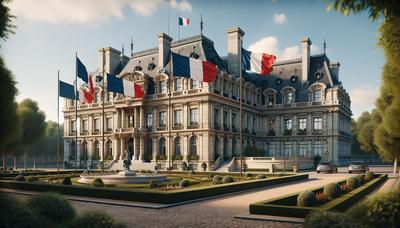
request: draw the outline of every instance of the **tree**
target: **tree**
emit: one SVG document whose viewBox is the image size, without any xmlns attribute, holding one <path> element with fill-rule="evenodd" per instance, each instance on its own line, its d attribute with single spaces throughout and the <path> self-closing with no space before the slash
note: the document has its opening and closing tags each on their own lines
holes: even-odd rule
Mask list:
<svg viewBox="0 0 400 228">
<path fill-rule="evenodd" d="M 0 151 L 3 157 L 3 168 L 7 169 L 6 156 L 6 147 L 14 142 L 18 137 L 20 133 L 18 118 L 16 111 L 17 109 L 17 105 L 15 101 L 15 97 L 17 93 L 16 82 L 11 72 L 5 65 L 3 58 L 0 55 L 0 105 L 1 109 L 0 114 Z M 12 21 L 14 17 L 10 13 L 10 9 L 5 5 L 10 1 L 6 0 L 0 0 L 0 39 L 6 40 L 13 31 L 14 26 L 12 25 Z"/>
<path fill-rule="evenodd" d="M 18 114 L 20 118 L 21 122 L 21 126 L 22 132 L 20 140 L 20 143 L 22 147 L 22 151 L 24 154 L 24 167 L 26 170 L 26 162 L 27 154 L 29 147 L 36 143 L 42 138 L 45 133 L 46 127 L 45 118 L 45 114 L 39 110 L 37 102 L 30 99 L 25 99 L 19 104 L 18 109 Z"/>
<path fill-rule="evenodd" d="M 377 110 L 373 110 L 373 112 L 372 113 L 366 112 L 362 113 L 362 115 L 358 118 L 357 125 L 358 131 L 357 136 L 357 140 L 358 140 L 360 144 L 360 148 L 365 152 L 372 152 L 376 151 L 376 147 L 374 141 L 374 133 L 378 123 L 376 122 L 376 118 L 373 117 L 373 115 L 378 115 Z"/>
</svg>

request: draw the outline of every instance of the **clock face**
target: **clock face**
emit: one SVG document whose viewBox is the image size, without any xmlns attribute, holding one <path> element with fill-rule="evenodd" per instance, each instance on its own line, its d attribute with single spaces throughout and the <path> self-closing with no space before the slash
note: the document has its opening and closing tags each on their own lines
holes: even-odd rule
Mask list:
<svg viewBox="0 0 400 228">
<path fill-rule="evenodd" d="M 290 77 L 290 81 L 293 83 L 297 82 L 298 80 L 298 76 L 297 75 L 293 75 Z"/>
<path fill-rule="evenodd" d="M 275 84 L 278 85 L 280 85 L 282 83 L 282 79 L 278 78 L 275 80 Z"/>
<path fill-rule="evenodd" d="M 318 80 L 322 79 L 323 75 L 323 73 L 321 72 L 316 72 L 314 75 L 315 79 Z"/>
</svg>

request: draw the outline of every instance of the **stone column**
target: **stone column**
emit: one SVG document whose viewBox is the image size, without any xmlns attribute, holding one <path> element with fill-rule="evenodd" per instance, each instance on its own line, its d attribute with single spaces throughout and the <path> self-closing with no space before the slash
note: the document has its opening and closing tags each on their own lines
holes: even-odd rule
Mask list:
<svg viewBox="0 0 400 228">
<path fill-rule="evenodd" d="M 125 111 L 122 107 L 121 112 L 121 128 L 125 128 Z"/>
<path fill-rule="evenodd" d="M 118 137 L 114 137 L 113 141 L 113 145 L 112 152 L 113 160 L 118 160 L 118 152 L 119 150 L 118 151 L 119 147 L 118 149 L 119 145 L 118 147 L 119 143 L 119 139 Z"/>
<path fill-rule="evenodd" d="M 140 149 L 139 138 L 140 137 L 134 137 L 134 160 L 139 160 Z"/>
<path fill-rule="evenodd" d="M 100 161 L 103 161 L 104 160 L 103 155 L 103 140 L 99 140 L 99 151 Z"/>
<path fill-rule="evenodd" d="M 140 138 L 140 149 L 139 160 L 143 161 L 144 159 L 144 138 L 142 135 Z"/>
<path fill-rule="evenodd" d="M 152 138 L 153 146 L 153 154 L 152 154 L 154 162 L 156 160 L 156 156 L 158 153 L 158 141 L 157 137 L 153 137 L 155 138 Z"/>
<path fill-rule="evenodd" d="M 120 143 L 120 150 L 119 159 L 122 160 L 123 158 L 124 153 L 126 149 L 125 144 L 125 139 L 122 137 L 121 136 Z"/>
<path fill-rule="evenodd" d="M 145 117 L 143 116 L 145 115 L 144 112 L 144 107 L 142 106 L 139 107 L 140 115 L 140 126 L 139 126 L 141 129 L 144 128 L 145 125 L 144 122 Z"/>
<path fill-rule="evenodd" d="M 121 128 L 121 112 L 118 108 L 117 110 L 117 112 L 116 119 L 117 117 L 116 123 L 117 121 L 116 126 L 115 128 Z"/>
<path fill-rule="evenodd" d="M 139 126 L 138 122 L 139 118 L 138 119 L 138 114 L 137 107 L 135 107 L 133 108 L 134 112 L 134 123 L 133 127 L 136 128 L 138 128 L 138 124 Z"/>
</svg>

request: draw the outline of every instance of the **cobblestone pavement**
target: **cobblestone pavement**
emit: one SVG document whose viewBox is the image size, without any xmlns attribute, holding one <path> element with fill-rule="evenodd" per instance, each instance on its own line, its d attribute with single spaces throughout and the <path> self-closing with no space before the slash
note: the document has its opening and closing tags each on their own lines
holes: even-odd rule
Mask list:
<svg viewBox="0 0 400 228">
<path fill-rule="evenodd" d="M 301 227 L 300 224 L 266 221 L 253 220 L 235 219 L 234 216 L 240 214 L 248 214 L 248 210 L 249 204 L 259 201 L 323 185 L 335 181 L 345 178 L 343 174 L 320 174 L 316 175 L 310 175 L 311 179 L 307 181 L 299 182 L 246 192 L 218 198 L 162 209 L 152 209 L 112 205 L 88 202 L 72 201 L 72 203 L 79 214 L 88 210 L 102 210 L 112 215 L 116 220 L 124 223 L 129 227 L 219 227 Z M 25 198 L 29 196 L 18 195 L 17 198 Z"/>
</svg>

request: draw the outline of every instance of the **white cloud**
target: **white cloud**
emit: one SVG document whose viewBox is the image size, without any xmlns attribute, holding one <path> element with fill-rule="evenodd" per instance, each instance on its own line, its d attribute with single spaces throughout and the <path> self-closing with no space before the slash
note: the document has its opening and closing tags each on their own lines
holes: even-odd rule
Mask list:
<svg viewBox="0 0 400 228">
<path fill-rule="evenodd" d="M 274 18 L 273 16 L 274 22 L 275 24 L 282 25 L 286 22 L 286 18 L 285 14 L 281 13 L 283 14 L 274 14 Z"/>
<path fill-rule="evenodd" d="M 94 24 L 96 25 L 108 21 L 111 17 L 124 18 L 124 10 L 127 6 L 138 14 L 144 16 L 150 16 L 157 12 L 159 8 L 168 4 L 173 8 L 182 11 L 191 11 L 192 7 L 190 3 L 185 0 L 178 2 L 174 0 L 167 2 L 169 0 L 56 0 L 18 0 L 10 2 L 10 6 L 12 13 L 18 17 L 26 20 L 30 22 L 44 22 L 54 24 L 68 24 L 72 23 L 85 24 Z"/>
<path fill-rule="evenodd" d="M 301 57 L 301 49 L 300 45 L 298 46 L 293 46 L 287 47 L 282 50 L 278 48 L 279 42 L 277 38 L 273 36 L 269 36 L 261 39 L 250 45 L 248 49 L 253 52 L 264 53 L 272 54 L 277 56 L 277 61 L 281 61 L 299 58 Z M 320 51 L 318 46 L 312 44 L 310 48 L 311 55 L 312 54 L 316 54 Z"/>
<path fill-rule="evenodd" d="M 349 94 L 351 101 L 351 108 L 353 112 L 355 118 L 358 118 L 361 114 L 363 112 L 367 110 L 373 110 L 375 101 L 379 95 L 379 88 L 377 87 L 373 87 L 365 85 L 361 85 L 350 90 Z"/>
</svg>

